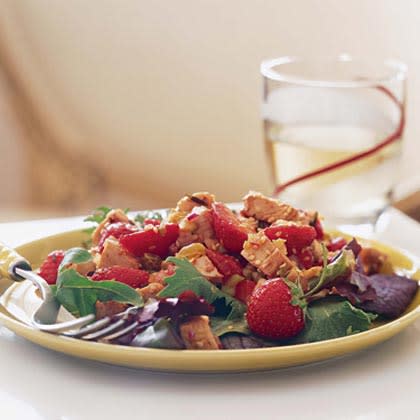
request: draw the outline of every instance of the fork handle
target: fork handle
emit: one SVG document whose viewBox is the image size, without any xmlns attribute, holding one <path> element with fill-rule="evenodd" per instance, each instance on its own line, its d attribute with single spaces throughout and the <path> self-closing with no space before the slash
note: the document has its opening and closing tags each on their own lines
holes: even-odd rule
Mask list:
<svg viewBox="0 0 420 420">
<path fill-rule="evenodd" d="M 30 263 L 23 257 L 14 250 L 1 243 L 0 244 L 0 277 L 6 277 L 16 281 L 21 281 L 25 279 L 16 273 L 16 268 L 20 268 L 24 270 L 32 270 Z"/>
</svg>

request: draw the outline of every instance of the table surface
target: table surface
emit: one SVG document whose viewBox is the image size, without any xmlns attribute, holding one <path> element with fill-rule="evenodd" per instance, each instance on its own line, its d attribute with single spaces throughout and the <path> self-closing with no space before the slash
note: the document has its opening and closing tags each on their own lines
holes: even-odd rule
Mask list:
<svg viewBox="0 0 420 420">
<path fill-rule="evenodd" d="M 350 419 L 365 420 L 388 419 L 419 419 L 418 398 L 418 375 L 420 378 L 420 320 L 403 332 L 385 343 L 344 358 L 310 366 L 261 373 L 213 375 L 164 374 L 117 367 L 74 358 L 47 350 L 29 342 L 0 326 L 0 355 L 1 365 L 0 402 L 0 418 L 6 420 L 73 420 L 141 418 L 162 419 L 276 419 L 280 418 L 307 419 Z M 1 241 L 13 246 L 47 235 L 80 227 L 82 218 L 73 218 L 0 224 Z M 396 210 L 390 210 L 383 220 L 382 230 L 377 234 L 376 238 L 420 255 L 420 225 Z"/>
</svg>

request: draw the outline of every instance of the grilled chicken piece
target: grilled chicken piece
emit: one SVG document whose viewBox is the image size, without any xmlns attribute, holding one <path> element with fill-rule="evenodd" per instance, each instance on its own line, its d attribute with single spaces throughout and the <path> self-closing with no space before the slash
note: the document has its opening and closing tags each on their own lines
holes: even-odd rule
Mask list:
<svg viewBox="0 0 420 420">
<path fill-rule="evenodd" d="M 250 234 L 247 241 L 244 244 L 243 250 L 241 254 L 246 260 L 261 271 L 261 272 L 270 277 L 277 276 L 286 276 L 294 267 L 293 263 L 286 255 L 282 253 L 276 245 L 266 237 L 263 231 L 256 234 Z"/>
<path fill-rule="evenodd" d="M 104 302 L 98 301 L 95 303 L 96 315 L 96 319 L 100 319 L 106 317 L 106 316 L 111 317 L 125 310 L 128 306 L 127 304 L 122 303 L 114 301 L 108 301 Z"/>
<path fill-rule="evenodd" d="M 203 350 L 212 349 L 219 349 L 221 346 L 219 339 L 213 334 L 209 324 L 209 318 L 206 316 L 192 316 L 185 322 L 180 325 L 180 335 L 187 349 Z"/>
<path fill-rule="evenodd" d="M 138 288 L 136 289 L 137 293 L 141 295 L 144 301 L 147 301 L 148 299 L 156 297 L 157 295 L 165 286 L 159 283 L 150 283 L 150 284 L 142 288 Z"/>
<path fill-rule="evenodd" d="M 87 262 L 75 264 L 75 263 L 70 264 L 68 267 L 73 269 L 83 276 L 85 276 L 89 274 L 89 273 L 93 273 L 96 269 L 96 265 L 94 261 L 87 261 Z"/>
<path fill-rule="evenodd" d="M 205 244 L 209 248 L 215 250 L 220 246 L 215 235 L 212 222 L 211 211 L 207 208 L 203 206 L 196 207 L 190 212 L 179 222 L 180 230 L 179 236 L 172 251 L 176 251 L 187 245 L 198 242 Z"/>
<path fill-rule="evenodd" d="M 211 212 L 208 208 L 201 208 L 200 212 L 197 215 L 192 221 L 196 227 L 195 232 L 200 242 L 205 244 L 209 249 L 215 250 L 219 247 L 218 242 L 213 227 Z"/>
<path fill-rule="evenodd" d="M 207 192 L 198 192 L 191 195 L 184 196 L 181 200 L 179 200 L 175 209 L 171 209 L 170 213 L 168 217 L 168 221 L 172 223 L 178 223 L 194 208 L 198 206 L 202 206 L 209 207 L 215 200 L 215 196 Z"/>
<path fill-rule="evenodd" d="M 134 224 L 128 217 L 123 210 L 119 209 L 114 209 L 109 212 L 106 217 L 96 228 L 92 235 L 92 243 L 94 246 L 98 245 L 103 228 L 110 223 L 114 223 L 119 222 Z"/>
<path fill-rule="evenodd" d="M 192 260 L 191 262 L 198 271 L 211 282 L 218 284 L 222 282 L 223 276 L 217 269 L 210 259 L 205 255 L 199 257 Z"/>
<path fill-rule="evenodd" d="M 135 257 L 131 255 L 124 249 L 122 247 L 118 240 L 113 237 L 108 237 L 104 243 L 104 248 L 101 254 L 96 254 L 97 264 L 97 268 L 103 268 L 117 265 L 119 266 L 131 268 L 139 268 L 139 263 Z"/>
<path fill-rule="evenodd" d="M 280 203 L 276 200 L 266 197 L 260 193 L 254 192 L 250 192 L 243 198 L 244 208 L 242 212 L 243 216 L 251 217 L 265 222 L 272 223 L 280 219 L 290 221 L 295 221 L 299 219 L 299 211 L 291 206 L 284 203 Z"/>
<path fill-rule="evenodd" d="M 358 262 L 362 266 L 363 271 L 366 275 L 370 275 L 379 273 L 387 258 L 387 255 L 383 253 L 376 249 L 370 248 L 362 248 L 358 256 Z"/>
</svg>

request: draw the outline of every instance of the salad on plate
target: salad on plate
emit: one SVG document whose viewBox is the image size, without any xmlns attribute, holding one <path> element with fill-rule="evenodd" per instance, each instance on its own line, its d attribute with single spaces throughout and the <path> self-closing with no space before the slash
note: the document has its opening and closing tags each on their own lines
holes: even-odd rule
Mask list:
<svg viewBox="0 0 420 420">
<path fill-rule="evenodd" d="M 86 220 L 95 224 L 90 230 L 90 240 L 82 247 L 52 251 L 40 266 L 39 273 L 52 287 L 56 298 L 63 307 L 75 317 L 94 313 L 97 319 L 115 317 L 130 308 L 127 324 L 137 320 L 137 327 L 125 335 L 100 341 L 138 347 L 203 350 L 238 349 L 283 346 L 326 340 L 360 333 L 388 320 L 400 317 L 414 298 L 418 288 L 417 282 L 394 271 L 385 253 L 375 248 L 362 246 L 356 239 L 343 236 L 334 236 L 324 231 L 320 215 L 313 211 L 302 210 L 252 191 L 244 197 L 241 205 L 232 207 L 217 201 L 211 193 L 201 192 L 185 196 L 169 211 L 141 212 L 132 217 L 121 209 L 99 208 Z"/>
</svg>

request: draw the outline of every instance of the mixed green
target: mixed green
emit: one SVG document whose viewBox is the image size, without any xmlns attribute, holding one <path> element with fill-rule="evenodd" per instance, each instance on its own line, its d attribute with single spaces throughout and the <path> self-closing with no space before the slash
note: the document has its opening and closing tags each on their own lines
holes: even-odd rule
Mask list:
<svg viewBox="0 0 420 420">
<path fill-rule="evenodd" d="M 54 288 L 56 298 L 74 317 L 95 314 L 97 319 L 105 317 L 117 318 L 130 307 L 127 323 L 137 322 L 137 328 L 108 342 L 141 347 L 180 349 L 232 349 L 287 345 L 319 341 L 355 334 L 370 329 L 373 322 L 396 318 L 404 312 L 417 292 L 418 282 L 394 273 L 386 254 L 376 249 L 361 246 L 355 239 L 350 240 L 325 234 L 318 213 L 298 209 L 251 191 L 244 198 L 242 207 L 235 212 L 208 193 L 197 193 L 183 197 L 169 212 L 141 212 L 131 219 L 124 210 L 100 207 L 86 220 L 94 224 L 89 230 L 90 246 L 52 252 L 41 265 L 39 272 Z"/>
</svg>

